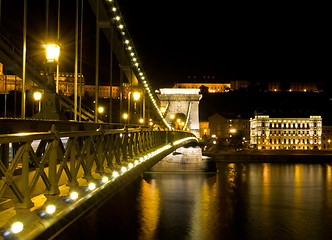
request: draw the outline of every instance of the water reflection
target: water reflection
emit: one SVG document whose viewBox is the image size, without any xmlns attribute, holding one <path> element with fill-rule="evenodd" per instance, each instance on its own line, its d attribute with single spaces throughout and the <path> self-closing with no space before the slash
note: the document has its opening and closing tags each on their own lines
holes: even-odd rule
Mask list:
<svg viewBox="0 0 332 240">
<path fill-rule="evenodd" d="M 140 212 L 139 215 L 140 223 L 139 239 L 154 239 L 159 222 L 160 210 L 160 196 L 159 189 L 156 185 L 155 179 L 152 179 L 149 183 L 143 179 L 142 182 L 140 195 L 138 200 Z"/>
<path fill-rule="evenodd" d="M 159 166 L 157 171 L 148 172 L 139 180 L 116 196 L 97 211 L 90 214 L 76 224 L 80 232 L 87 231 L 83 234 L 75 236 L 75 226 L 66 231 L 67 237 L 73 238 L 94 239 L 111 232 L 112 239 L 329 239 L 332 234 L 332 169 L 331 164 L 282 164 L 260 163 L 216 163 L 215 171 L 202 171 L 201 167 L 194 171 L 192 165 L 188 164 L 190 171 L 176 171 L 170 168 L 170 164 L 164 164 L 165 171 Z M 184 164 L 180 162 L 178 167 L 182 169 Z M 177 167 L 172 162 L 172 168 Z"/>
</svg>

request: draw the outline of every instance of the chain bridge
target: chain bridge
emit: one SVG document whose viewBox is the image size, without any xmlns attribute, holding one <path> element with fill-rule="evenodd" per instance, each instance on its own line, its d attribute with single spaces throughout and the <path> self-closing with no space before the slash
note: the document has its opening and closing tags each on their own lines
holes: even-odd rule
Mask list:
<svg viewBox="0 0 332 240">
<path fill-rule="evenodd" d="M 172 99 L 161 95 L 159 99 L 152 87 L 126 26 L 118 4 L 115 0 L 76 0 L 75 24 L 75 56 L 71 95 L 61 89 L 59 82 L 59 73 L 61 66 L 58 59 L 59 55 L 54 58 L 47 58 L 43 64 L 38 65 L 29 54 L 30 50 L 27 43 L 28 27 L 27 14 L 34 14 L 29 12 L 28 1 L 24 0 L 20 7 L 24 9 L 23 14 L 23 24 L 19 34 L 23 35 L 23 41 L 19 47 L 10 32 L 1 25 L 0 40 L 0 62 L 3 66 L 2 91 L 4 96 L 2 117 L 0 121 L 0 215 L 1 237 L 5 239 L 17 238 L 32 239 L 52 238 L 84 214 L 99 206 L 166 156 L 181 146 L 198 141 L 195 135 L 198 129 L 198 103 L 201 96 L 196 92 L 191 94 L 189 98 L 183 99 L 186 109 L 178 109 L 171 104 Z M 83 29 L 83 8 L 89 8 L 94 15 L 96 33 L 95 56 L 94 96 L 93 103 L 85 105 L 82 100 L 82 77 L 85 73 L 82 67 L 82 49 L 92 47 L 84 45 L 85 41 L 77 29 Z M 99 103 L 103 100 L 100 83 L 100 55 L 104 54 L 100 41 L 101 32 L 105 36 L 109 50 L 109 100 L 104 115 Z M 58 22 L 57 42 L 52 45 L 56 51 L 59 47 L 62 39 L 58 32 L 61 27 L 60 0 L 58 0 L 57 18 Z M 170 113 L 180 113 L 184 115 L 185 125 L 174 127 Z M 46 31 L 45 42 L 49 42 L 48 36 L 49 14 L 49 0 L 46 0 L 45 27 Z M 29 105 L 29 96 L 38 90 L 42 97 Z M 114 81 L 118 77 L 118 95 L 112 99 Z M 15 94 L 15 107 L 10 99 L 8 92 L 14 88 Z M 15 77 L 15 82 L 10 89 L 9 73 Z M 118 63 L 119 75 L 114 74 L 114 62 Z M 169 105 L 166 113 L 160 108 L 165 105 Z M 0 11 L 8 11 L 3 3 Z M 20 108 L 20 113 L 16 113 L 16 108 Z"/>
</svg>

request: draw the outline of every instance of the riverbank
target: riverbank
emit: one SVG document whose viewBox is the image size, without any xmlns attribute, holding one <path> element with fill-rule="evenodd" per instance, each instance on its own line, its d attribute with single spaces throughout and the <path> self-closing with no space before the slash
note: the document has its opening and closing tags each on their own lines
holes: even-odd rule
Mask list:
<svg viewBox="0 0 332 240">
<path fill-rule="evenodd" d="M 221 151 L 207 152 L 203 152 L 203 155 L 211 157 L 214 161 L 233 162 L 261 162 L 272 163 L 276 162 L 281 163 L 332 163 L 332 151 L 306 150 L 275 150 L 271 151 L 267 150 L 245 150 L 241 151 Z"/>
</svg>

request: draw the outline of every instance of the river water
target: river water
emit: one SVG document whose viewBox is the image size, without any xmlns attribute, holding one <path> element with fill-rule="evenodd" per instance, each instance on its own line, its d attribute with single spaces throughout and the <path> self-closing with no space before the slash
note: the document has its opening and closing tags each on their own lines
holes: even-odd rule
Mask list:
<svg viewBox="0 0 332 240">
<path fill-rule="evenodd" d="M 180 152 L 164 160 L 149 171 L 102 206 L 79 220 L 62 233 L 57 239 L 145 239 L 195 239 L 200 240 L 223 239 L 331 239 L 332 235 L 332 164 L 289 164 L 267 163 L 215 163 L 211 160 L 207 161 L 200 156 L 195 154 L 195 149 L 188 149 L 192 153 Z"/>
</svg>

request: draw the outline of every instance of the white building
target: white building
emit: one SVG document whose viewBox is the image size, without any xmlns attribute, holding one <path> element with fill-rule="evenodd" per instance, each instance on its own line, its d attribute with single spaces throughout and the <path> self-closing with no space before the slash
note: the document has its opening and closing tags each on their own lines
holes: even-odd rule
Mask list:
<svg viewBox="0 0 332 240">
<path fill-rule="evenodd" d="M 260 149 L 302 149 L 304 150 L 321 149 L 322 141 L 322 120 L 321 116 L 310 116 L 310 118 L 271 118 L 267 115 L 260 115 L 250 119 L 250 143 Z"/>
</svg>

